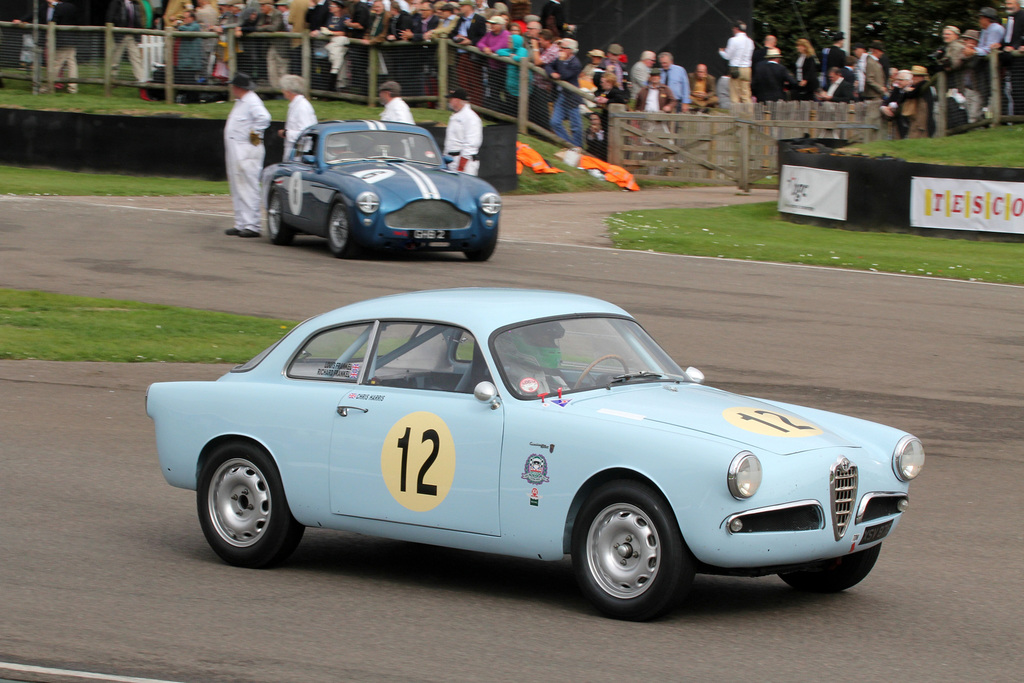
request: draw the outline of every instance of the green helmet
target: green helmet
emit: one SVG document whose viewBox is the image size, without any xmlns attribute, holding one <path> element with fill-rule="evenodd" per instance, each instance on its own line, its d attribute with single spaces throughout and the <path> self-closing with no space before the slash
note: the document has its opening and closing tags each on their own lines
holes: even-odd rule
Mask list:
<svg viewBox="0 0 1024 683">
<path fill-rule="evenodd" d="M 516 348 L 520 353 L 533 357 L 541 368 L 556 369 L 561 361 L 561 351 L 555 342 L 564 336 L 564 328 L 558 322 L 546 322 L 527 326 L 513 331 L 511 337 Z"/>
</svg>

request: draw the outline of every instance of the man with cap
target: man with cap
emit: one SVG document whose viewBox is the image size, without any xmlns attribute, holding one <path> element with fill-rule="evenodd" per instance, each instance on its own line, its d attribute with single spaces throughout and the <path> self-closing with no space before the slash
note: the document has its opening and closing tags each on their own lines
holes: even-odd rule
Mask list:
<svg viewBox="0 0 1024 683">
<path fill-rule="evenodd" d="M 883 118 L 895 124 L 896 134 L 898 139 L 906 138 L 909 126 L 907 119 L 903 114 L 902 107 L 906 92 L 910 88 L 912 81 L 912 75 L 910 70 L 898 70 L 893 79 L 893 85 L 889 93 L 883 100 L 880 109 Z"/>
<path fill-rule="evenodd" d="M 596 88 L 600 82 L 600 78 L 604 70 L 602 63 L 606 54 L 601 49 L 592 49 L 586 54 L 590 61 L 582 68 L 579 79 L 581 83 L 581 87 L 585 89 Z"/>
<path fill-rule="evenodd" d="M 462 88 L 456 88 L 448 93 L 448 106 L 453 112 L 449 119 L 445 137 L 444 154 L 453 158 L 448 164 L 448 169 L 477 176 L 480 164 L 478 156 L 483 140 L 483 127 L 481 119 L 472 109 L 467 92 Z"/>
<path fill-rule="evenodd" d="M 616 43 L 614 43 L 609 46 L 601 65 L 604 70 L 614 73 L 620 86 L 624 87 L 625 79 L 624 62 L 623 64 L 624 52 L 622 46 Z"/>
<path fill-rule="evenodd" d="M 883 64 L 882 59 L 884 52 L 884 44 L 877 40 L 871 43 L 870 51 L 866 56 L 864 71 L 865 84 L 862 93 L 862 99 L 876 105 L 880 104 L 880 100 L 886 96 L 887 71 Z"/>
<path fill-rule="evenodd" d="M 284 152 L 283 159 L 287 160 L 291 155 L 295 142 L 306 128 L 317 123 L 317 119 L 314 109 L 304 94 L 306 87 L 305 81 L 301 76 L 286 74 L 280 78 L 280 87 L 285 98 L 289 101 L 287 117 L 285 127 L 279 131 L 279 135 L 284 139 Z"/>
<path fill-rule="evenodd" d="M 786 99 L 787 93 L 795 87 L 796 80 L 783 65 L 779 63 L 781 52 L 777 47 L 768 47 L 765 54 L 765 60 L 755 65 L 752 88 L 758 102 L 771 102 Z"/>
<path fill-rule="evenodd" d="M 264 132 L 271 122 L 270 114 L 259 97 L 254 91 L 255 85 L 249 75 L 238 72 L 230 82 L 232 95 L 236 99 L 225 125 L 224 134 L 225 157 L 230 190 L 234 207 L 234 226 L 226 230 L 224 234 L 244 237 L 258 237 L 260 233 L 260 180 L 265 154 L 263 139 Z"/>
<path fill-rule="evenodd" d="M 914 65 L 911 70 L 912 82 L 910 89 L 905 93 L 904 102 L 901 108 L 903 114 L 907 119 L 909 126 L 907 137 L 911 139 L 932 137 L 936 131 L 932 113 L 934 106 L 934 97 L 931 87 L 928 83 L 928 71 L 924 66 Z"/>
<path fill-rule="evenodd" d="M 385 107 L 380 116 L 380 120 L 414 125 L 415 123 L 408 104 L 401 98 L 401 85 L 394 81 L 386 81 L 378 87 L 379 102 Z"/>
<path fill-rule="evenodd" d="M 963 44 L 963 54 L 962 71 L 959 75 L 959 82 L 961 91 L 965 99 L 965 106 L 969 123 L 977 122 L 981 117 L 983 102 L 982 92 L 988 93 L 988 60 L 979 55 L 977 51 L 981 34 L 978 30 L 971 29 L 964 32 L 960 37 Z"/>
<path fill-rule="evenodd" d="M 511 35 L 506 28 L 507 22 L 504 16 L 497 14 L 486 20 L 487 32 L 476 42 L 476 47 L 488 55 L 494 55 L 500 50 L 509 48 L 511 43 Z M 495 59 L 486 59 L 486 68 L 482 73 L 484 80 L 484 102 L 489 109 L 502 110 L 501 94 L 504 88 L 504 72 L 507 65 Z"/>
<path fill-rule="evenodd" d="M 676 101 L 670 89 L 661 83 L 661 68 L 655 67 L 649 71 L 646 85 L 639 90 L 634 102 L 633 110 L 638 111 L 656 113 L 672 113 L 675 109 Z"/>
<path fill-rule="evenodd" d="M 577 93 L 556 85 L 556 97 L 549 124 L 554 133 L 577 147 L 583 147 L 583 127 L 580 109 L 582 97 Z M 576 56 L 578 45 L 575 39 L 564 38 L 559 41 L 559 59 L 546 65 L 545 70 L 553 80 L 563 82 L 578 88 L 579 84 L 578 78 L 582 67 Z M 565 119 L 569 120 L 571 135 L 566 135 L 564 124 Z"/>
<path fill-rule="evenodd" d="M 728 61 L 730 77 L 730 100 L 734 103 L 749 103 L 751 99 L 752 58 L 755 47 L 754 42 L 745 33 L 746 26 L 741 22 L 735 22 L 732 27 L 732 36 L 727 43 L 726 47 L 719 50 L 720 56 Z"/>
<path fill-rule="evenodd" d="M 984 56 L 988 55 L 993 48 L 998 49 L 1002 42 L 1004 35 L 1004 29 L 1002 25 L 999 21 L 998 15 L 995 9 L 991 7 L 984 7 L 979 10 L 978 15 L 979 24 L 981 28 L 979 42 L 977 49 L 978 54 Z"/>
</svg>

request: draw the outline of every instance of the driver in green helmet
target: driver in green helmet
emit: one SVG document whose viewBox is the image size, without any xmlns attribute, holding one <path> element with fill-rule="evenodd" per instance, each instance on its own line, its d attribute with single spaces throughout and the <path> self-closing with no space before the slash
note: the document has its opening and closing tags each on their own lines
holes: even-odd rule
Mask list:
<svg viewBox="0 0 1024 683">
<path fill-rule="evenodd" d="M 530 396 L 555 393 L 560 389 L 567 389 L 568 385 L 559 369 L 561 354 L 558 342 L 564 335 L 565 331 L 560 323 L 552 321 L 533 324 L 512 330 L 500 336 L 497 343 L 500 358 L 510 382 L 520 393 Z"/>
</svg>

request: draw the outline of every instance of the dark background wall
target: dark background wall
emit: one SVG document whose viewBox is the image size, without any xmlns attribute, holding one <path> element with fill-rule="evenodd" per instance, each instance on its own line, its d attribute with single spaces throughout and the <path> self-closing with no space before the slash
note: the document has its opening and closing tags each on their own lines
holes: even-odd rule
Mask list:
<svg viewBox="0 0 1024 683">
<path fill-rule="evenodd" d="M 741 20 L 750 24 L 754 0 L 563 0 L 567 22 L 576 25 L 581 55 L 594 48 L 605 50 L 612 43 L 622 44 L 632 66 L 643 50 L 673 52 L 675 63 L 681 65 L 690 73 L 698 63 L 706 63 L 710 73 L 716 76 L 726 75 L 727 63 L 717 54 L 731 36 L 731 22 Z M 547 0 L 532 0 L 532 6 L 538 15 Z"/>
<path fill-rule="evenodd" d="M 911 180 L 913 176 L 924 177 L 1015 182 L 1024 182 L 1024 170 L 1016 168 L 965 167 L 915 163 L 893 158 L 875 158 L 838 154 L 823 149 L 818 154 L 805 151 L 817 141 L 831 146 L 835 141 L 782 140 L 779 144 L 779 168 L 786 165 L 848 172 L 847 217 L 846 222 L 785 213 L 785 219 L 791 222 L 849 229 L 900 232 L 964 239 L 1023 242 L 1024 236 L 1005 233 L 967 231 L 911 227 L 910 222 L 911 196 Z"/>
<path fill-rule="evenodd" d="M 223 121 L 181 118 L 165 116 L 141 117 L 97 115 L 74 113 L 0 109 L 0 164 L 82 171 L 224 180 Z M 501 192 L 514 190 L 518 184 L 515 155 L 516 127 L 510 124 L 485 126 L 481 158 L 480 176 Z M 268 164 L 280 161 L 284 145 L 277 134 L 284 124 L 274 121 L 265 136 Z M 435 125 L 426 125 L 441 146 L 446 128 Z"/>
</svg>

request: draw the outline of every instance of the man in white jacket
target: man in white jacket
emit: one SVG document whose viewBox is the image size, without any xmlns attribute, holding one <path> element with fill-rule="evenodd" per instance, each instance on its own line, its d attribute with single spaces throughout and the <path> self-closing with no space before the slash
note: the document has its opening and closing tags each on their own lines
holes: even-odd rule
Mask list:
<svg viewBox="0 0 1024 683">
<path fill-rule="evenodd" d="M 234 207 L 234 227 L 227 229 L 224 233 L 244 237 L 258 237 L 260 233 L 260 190 L 259 183 L 265 156 L 263 140 L 264 132 L 271 122 L 270 114 L 257 94 L 253 90 L 255 85 L 250 76 L 237 72 L 231 82 L 231 88 L 235 101 L 225 125 L 224 140 L 227 174 Z"/>
<path fill-rule="evenodd" d="M 384 105 L 384 109 L 380 116 L 380 121 L 402 123 L 414 125 L 415 123 L 408 104 L 401 97 L 401 85 L 394 81 L 387 81 L 379 85 L 378 92 L 380 102 Z"/>
<path fill-rule="evenodd" d="M 477 176 L 480 164 L 478 156 L 482 142 L 483 128 L 481 119 L 471 107 L 467 92 L 461 88 L 457 88 L 448 93 L 449 107 L 453 112 L 449 120 L 445 138 L 444 153 L 454 159 L 448 164 L 448 169 Z"/>
<path fill-rule="evenodd" d="M 284 149 L 283 160 L 287 161 L 290 157 L 295 143 L 302 131 L 318 122 L 315 112 L 311 104 L 304 95 L 305 87 L 305 82 L 302 77 L 290 74 L 282 77 L 280 82 L 283 95 L 289 101 L 288 112 L 285 127 L 278 133 L 284 140 Z"/>
</svg>

